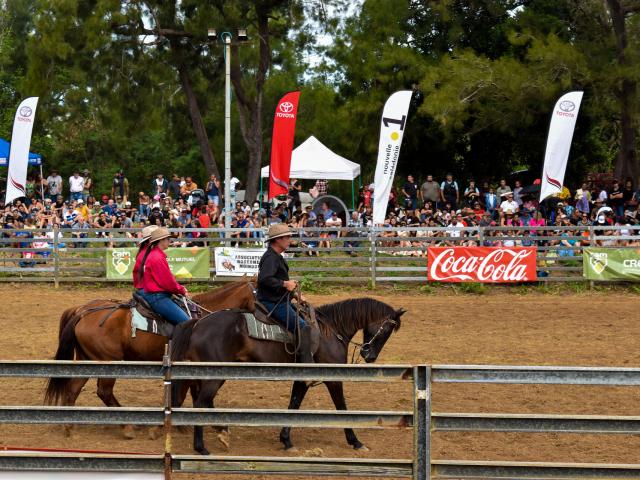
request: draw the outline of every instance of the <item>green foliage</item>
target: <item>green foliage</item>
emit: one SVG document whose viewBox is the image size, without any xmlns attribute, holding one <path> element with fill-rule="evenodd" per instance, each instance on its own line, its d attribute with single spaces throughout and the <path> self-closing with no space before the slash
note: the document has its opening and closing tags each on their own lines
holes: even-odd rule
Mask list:
<svg viewBox="0 0 640 480">
<path fill-rule="evenodd" d="M 456 289 L 465 294 L 479 295 L 483 295 L 487 293 L 487 287 L 482 283 L 474 282 L 464 283 L 465 282 L 456 285 Z"/>
<path fill-rule="evenodd" d="M 574 136 L 567 179 L 579 182 L 586 171 L 611 169 L 617 156 L 620 133 L 620 85 L 625 81 L 640 82 L 640 13 L 628 14 L 626 63 L 619 64 L 615 38 L 604 2 L 593 0 L 365 0 L 360 4 L 345 0 L 241 1 L 232 2 L 193 0 L 154 2 L 107 0 L 0 0 L 0 136 L 8 139 L 16 106 L 27 95 L 41 96 L 31 149 L 45 155 L 45 165 L 58 167 L 66 177 L 75 166 L 92 169 L 98 192 L 108 190 L 114 170 L 125 168 L 132 190 L 147 190 L 155 172 L 193 174 L 201 184 L 205 170 L 177 66 L 186 65 L 215 157 L 220 163 L 223 156 L 224 77 L 221 45 L 207 43 L 204 33 L 210 26 L 222 31 L 247 26 L 251 40 L 237 49 L 243 93 L 258 105 L 256 74 L 261 61 L 256 19 L 258 9 L 269 8 L 270 62 L 258 110 L 244 112 L 262 131 L 258 162 L 268 159 L 274 106 L 285 90 L 302 89 L 296 136 L 296 145 L 312 134 L 338 153 L 361 164 L 365 184 L 372 180 L 377 155 L 380 113 L 389 94 L 400 89 L 413 89 L 415 93 L 398 168 L 399 176 L 411 172 L 421 177 L 430 172 L 439 178 L 449 169 L 459 177 L 496 178 L 522 166 L 541 168 L 551 107 L 558 96 L 571 88 L 586 92 Z M 251 139 L 244 135 L 237 89 L 232 110 L 232 158 L 235 174 L 244 179 L 249 169 Z M 144 35 L 141 25 L 147 30 L 156 27 L 187 32 L 187 37 Z M 640 113 L 637 105 L 630 111 L 637 131 Z M 350 198 L 350 185 L 339 185 L 341 197 Z"/>
</svg>

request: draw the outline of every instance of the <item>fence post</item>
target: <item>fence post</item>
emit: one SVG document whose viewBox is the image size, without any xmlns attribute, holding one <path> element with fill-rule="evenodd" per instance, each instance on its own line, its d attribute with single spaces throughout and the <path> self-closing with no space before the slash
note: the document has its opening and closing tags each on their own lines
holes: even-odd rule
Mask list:
<svg viewBox="0 0 640 480">
<path fill-rule="evenodd" d="M 414 441 L 413 444 L 413 480 L 429 480 L 431 476 L 430 449 L 431 431 L 431 367 L 426 365 L 418 365 L 413 368 L 414 399 L 413 422 Z"/>
<path fill-rule="evenodd" d="M 165 352 L 163 358 L 163 362 L 164 380 L 163 384 L 164 422 L 163 428 L 164 432 L 164 480 L 171 480 L 172 474 L 172 392 L 171 369 L 171 340 L 165 346 Z"/>
<path fill-rule="evenodd" d="M 594 230 L 593 225 L 589 225 L 589 245 L 590 247 L 594 247 L 595 238 L 595 234 Z M 590 279 L 589 284 L 589 289 L 593 291 L 594 285 L 594 281 Z M 585 253 L 584 251 L 584 247 L 582 247 L 582 256 L 583 266 L 585 261 L 584 257 Z"/>
<path fill-rule="evenodd" d="M 478 246 L 482 247 L 483 245 L 484 247 L 484 227 L 480 226 L 478 228 Z"/>
<path fill-rule="evenodd" d="M 53 249 L 54 275 L 54 284 L 55 288 L 59 288 L 59 272 L 60 268 L 59 253 L 59 229 L 58 225 L 54 225 L 53 230 Z"/>
<path fill-rule="evenodd" d="M 376 287 L 376 237 L 375 226 L 370 227 L 370 257 L 371 269 L 370 267 L 371 273 L 371 287 L 374 288 Z"/>
</svg>

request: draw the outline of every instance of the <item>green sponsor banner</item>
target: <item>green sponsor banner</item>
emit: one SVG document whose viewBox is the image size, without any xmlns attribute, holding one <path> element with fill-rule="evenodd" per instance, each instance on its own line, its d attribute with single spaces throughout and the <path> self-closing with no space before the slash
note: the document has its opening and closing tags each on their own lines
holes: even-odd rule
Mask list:
<svg viewBox="0 0 640 480">
<path fill-rule="evenodd" d="M 635 281 L 640 281 L 640 249 L 591 248 L 583 248 L 583 276 L 589 280 L 612 281 L 618 280 Z"/>
<path fill-rule="evenodd" d="M 208 248 L 194 248 L 169 248 L 165 251 L 171 271 L 178 279 L 209 279 L 210 254 Z M 114 248 L 106 252 L 106 265 L 107 279 L 114 280 L 131 281 L 137 250 L 137 248 Z"/>
</svg>

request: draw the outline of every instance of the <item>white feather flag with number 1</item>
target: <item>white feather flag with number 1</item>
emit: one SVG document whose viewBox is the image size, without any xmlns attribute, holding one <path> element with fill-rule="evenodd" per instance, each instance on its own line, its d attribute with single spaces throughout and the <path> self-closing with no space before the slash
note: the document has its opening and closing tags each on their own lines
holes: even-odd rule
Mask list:
<svg viewBox="0 0 640 480">
<path fill-rule="evenodd" d="M 391 95 L 385 104 L 381 121 L 381 127 L 378 158 L 375 175 L 374 186 L 373 223 L 379 225 L 384 223 L 390 193 L 392 186 L 404 133 L 411 99 L 413 91 L 398 91 Z"/>
</svg>

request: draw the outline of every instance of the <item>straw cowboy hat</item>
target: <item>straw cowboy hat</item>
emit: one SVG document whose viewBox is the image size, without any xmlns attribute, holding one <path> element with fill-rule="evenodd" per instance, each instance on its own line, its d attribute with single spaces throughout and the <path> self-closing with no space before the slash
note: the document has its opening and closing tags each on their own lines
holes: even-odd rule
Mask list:
<svg viewBox="0 0 640 480">
<path fill-rule="evenodd" d="M 159 227 L 156 225 L 151 225 L 144 227 L 142 230 L 142 236 L 139 241 L 139 243 L 141 243 L 149 239 L 153 231 L 157 230 Z"/>
<path fill-rule="evenodd" d="M 161 227 L 157 228 L 151 232 L 149 240 L 150 240 L 150 243 L 154 243 L 159 241 L 163 239 L 171 237 L 171 234 L 167 228 Z"/>
<path fill-rule="evenodd" d="M 292 236 L 292 233 L 288 226 L 284 224 L 272 224 L 269 228 L 267 235 L 267 241 L 271 241 L 277 238 L 289 236 Z"/>
</svg>

